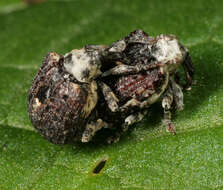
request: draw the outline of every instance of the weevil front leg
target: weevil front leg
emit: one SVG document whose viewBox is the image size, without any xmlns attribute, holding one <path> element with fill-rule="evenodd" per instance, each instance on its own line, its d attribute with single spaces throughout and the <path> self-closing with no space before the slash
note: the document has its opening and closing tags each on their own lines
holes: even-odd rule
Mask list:
<svg viewBox="0 0 223 190">
<path fill-rule="evenodd" d="M 162 106 L 164 110 L 164 120 L 163 120 L 166 127 L 166 131 L 168 132 L 172 132 L 175 136 L 176 132 L 175 127 L 171 120 L 171 111 L 173 100 L 173 92 L 171 88 L 169 86 L 167 90 L 168 91 L 166 91 L 162 101 Z"/>
<path fill-rule="evenodd" d="M 183 63 L 182 64 L 185 72 L 186 78 L 186 83 L 184 87 L 186 90 L 190 90 L 191 88 L 193 78 L 194 72 L 194 68 L 192 62 L 192 60 L 189 54 L 190 53 L 188 53 Z"/>
<path fill-rule="evenodd" d="M 100 87 L 104 96 L 106 102 L 109 108 L 112 112 L 115 112 L 119 110 L 119 108 L 118 104 L 119 100 L 118 99 L 109 86 L 102 82 L 98 82 L 98 84 Z"/>
<path fill-rule="evenodd" d="M 135 107 L 144 108 L 148 106 L 148 101 L 146 100 L 141 102 L 134 98 L 131 99 L 124 104 L 124 105 L 120 107 L 120 110 L 123 111 L 130 109 L 133 107 Z"/>
<path fill-rule="evenodd" d="M 96 132 L 102 128 L 108 128 L 109 126 L 108 124 L 101 119 L 97 119 L 97 121 L 95 122 L 91 122 L 87 124 L 84 132 L 83 132 L 81 141 L 85 143 L 85 142 L 89 142 L 92 139 Z"/>
<path fill-rule="evenodd" d="M 193 80 L 194 72 L 194 68 L 191 57 L 187 48 L 186 48 L 182 45 L 180 43 L 181 48 L 183 51 L 184 57 L 184 61 L 183 59 L 182 65 L 184 69 L 184 72 L 186 76 L 186 84 L 184 85 L 184 89 L 189 90 L 191 89 L 192 82 Z"/>
<path fill-rule="evenodd" d="M 171 133 L 176 134 L 176 131 L 174 126 L 172 122 L 171 121 L 171 110 L 173 107 L 174 104 L 175 106 L 175 107 L 178 111 L 182 110 L 184 106 L 183 99 L 183 93 L 181 88 L 175 81 L 171 76 L 170 79 L 167 91 L 165 93 L 162 102 L 162 106 L 164 109 L 164 123 L 168 132 L 173 132 Z"/>
<path fill-rule="evenodd" d="M 123 64 L 120 64 L 109 70 L 104 72 L 101 76 L 104 77 L 111 75 L 118 75 L 127 74 L 131 74 L 139 72 L 137 69 L 137 67 Z"/>
<path fill-rule="evenodd" d="M 171 76 L 170 80 L 170 84 L 172 91 L 173 96 L 173 100 L 175 104 L 175 108 L 179 111 L 183 110 L 184 106 L 183 99 L 183 93 L 181 88 L 179 84 L 178 85 L 176 81 L 175 83 L 175 81 Z"/>
</svg>

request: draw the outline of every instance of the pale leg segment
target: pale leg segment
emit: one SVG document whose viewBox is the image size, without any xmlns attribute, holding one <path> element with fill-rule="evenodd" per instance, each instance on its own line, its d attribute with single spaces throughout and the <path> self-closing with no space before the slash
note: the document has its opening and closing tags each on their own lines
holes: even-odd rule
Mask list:
<svg viewBox="0 0 223 190">
<path fill-rule="evenodd" d="M 165 127 L 166 125 L 166 131 L 168 132 L 172 132 L 175 136 L 176 132 L 175 128 L 172 122 L 171 121 L 171 111 L 170 111 L 173 101 L 173 93 L 171 88 L 169 86 L 166 92 L 162 101 L 162 106 L 164 110 L 164 120 L 163 120 Z"/>
<path fill-rule="evenodd" d="M 122 125 L 122 129 L 124 132 L 127 131 L 129 126 L 142 120 L 147 113 L 147 110 L 144 110 L 146 111 L 135 113 L 136 114 L 132 114 L 127 117 L 126 118 L 124 124 Z"/>
<path fill-rule="evenodd" d="M 178 111 L 183 110 L 184 105 L 183 100 L 183 93 L 181 87 L 176 83 L 172 77 L 171 76 L 168 87 L 164 95 L 162 102 L 162 106 L 164 110 L 164 123 L 168 132 L 173 132 L 171 133 L 176 134 L 176 131 L 174 126 L 172 122 L 171 121 L 171 109 L 173 108 L 173 104 Z"/>
<path fill-rule="evenodd" d="M 108 124 L 101 119 L 99 119 L 95 122 L 92 122 L 87 124 L 84 132 L 83 133 L 81 141 L 84 142 L 89 142 L 95 134 L 96 132 L 102 128 L 108 128 L 109 126 Z"/>
</svg>

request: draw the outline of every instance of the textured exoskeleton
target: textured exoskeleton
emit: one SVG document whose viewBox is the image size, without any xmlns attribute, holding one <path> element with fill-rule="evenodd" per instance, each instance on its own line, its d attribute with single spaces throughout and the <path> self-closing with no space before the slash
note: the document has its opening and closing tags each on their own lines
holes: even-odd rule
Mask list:
<svg viewBox="0 0 223 190">
<path fill-rule="evenodd" d="M 65 58 L 53 52 L 47 55 L 44 60 L 42 66 L 34 80 L 28 95 L 28 110 L 31 121 L 35 127 L 45 138 L 54 143 L 59 144 L 63 144 L 69 140 L 80 139 L 87 123 L 89 117 L 97 102 L 98 97 L 97 94 L 97 84 L 93 80 L 88 83 L 84 83 L 77 80 L 65 70 L 63 64 Z"/>
<path fill-rule="evenodd" d="M 142 120 L 151 104 L 161 99 L 164 112 L 164 121 L 167 130 L 176 133 L 174 126 L 171 121 L 171 109 L 175 107 L 178 111 L 183 109 L 183 95 L 182 88 L 179 82 L 178 69 L 181 64 L 184 68 L 186 79 L 185 89 L 190 89 L 191 84 L 194 71 L 191 59 L 187 49 L 180 44 L 175 36 L 171 35 L 161 35 L 157 37 L 151 37 L 141 30 L 136 30 L 124 38 L 107 47 L 103 45 L 90 45 L 78 50 L 76 49 L 62 56 L 52 52 L 47 55 L 44 60 L 42 66 L 34 80 L 28 94 L 28 110 L 30 118 L 33 124 L 41 134 L 51 142 L 62 144 L 72 140 L 80 140 L 88 143 L 99 129 L 106 128 L 117 129 L 117 139 L 110 139 L 110 142 L 118 139 L 120 135 L 119 133 L 128 129 L 128 126 L 138 121 Z"/>
</svg>

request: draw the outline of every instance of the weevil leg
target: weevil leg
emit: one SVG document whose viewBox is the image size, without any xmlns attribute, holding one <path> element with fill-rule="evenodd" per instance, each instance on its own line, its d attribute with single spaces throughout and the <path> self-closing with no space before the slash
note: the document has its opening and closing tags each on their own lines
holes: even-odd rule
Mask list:
<svg viewBox="0 0 223 190">
<path fill-rule="evenodd" d="M 146 100 L 141 102 L 137 100 L 134 98 L 133 98 L 128 101 L 122 106 L 120 108 L 121 111 L 124 111 L 132 107 L 135 107 L 136 106 L 140 108 L 144 108 L 148 105 L 148 101 Z"/>
<path fill-rule="evenodd" d="M 107 104 L 109 108 L 112 112 L 115 112 L 119 110 L 119 108 L 118 104 L 119 100 L 118 99 L 109 86 L 102 82 L 98 82 L 98 86 L 99 85 L 101 89 Z"/>
<path fill-rule="evenodd" d="M 107 71 L 106 71 L 103 73 L 102 73 L 101 77 L 105 77 L 111 75 L 121 75 L 134 74 L 139 73 L 139 72 L 148 70 L 153 68 L 158 67 L 162 65 L 161 63 L 157 62 L 154 61 L 152 64 L 148 64 L 140 63 L 136 65 L 133 66 L 124 64 L 120 64 Z"/>
<path fill-rule="evenodd" d="M 129 74 L 136 73 L 138 72 L 136 67 L 123 64 L 120 64 L 109 70 L 104 72 L 105 73 L 102 73 L 101 77 L 105 77 L 111 75 L 116 75 Z"/>
<path fill-rule="evenodd" d="M 181 79 L 179 71 L 176 71 L 174 75 L 174 80 L 176 83 L 180 85 L 180 79 Z"/>
<path fill-rule="evenodd" d="M 183 93 L 181 87 L 177 84 L 173 78 L 170 78 L 170 83 L 172 90 L 173 96 L 173 100 L 175 104 L 175 106 L 178 111 L 183 110 L 184 106 L 183 99 Z"/>
<path fill-rule="evenodd" d="M 146 114 L 147 112 L 147 110 L 142 111 L 144 112 L 140 112 L 133 114 L 132 114 L 127 117 L 126 116 L 125 122 L 122 126 L 121 130 L 116 131 L 114 135 L 110 136 L 107 140 L 107 144 L 108 142 L 109 144 L 118 142 L 120 139 L 120 137 L 122 133 L 127 131 L 129 126 L 137 122 L 141 121 Z"/>
<path fill-rule="evenodd" d="M 172 132 L 175 136 L 176 132 L 174 125 L 171 121 L 171 111 L 170 111 L 172 106 L 173 100 L 173 93 L 171 88 L 169 86 L 167 90 L 168 91 L 166 91 L 162 101 L 162 106 L 164 110 L 164 120 L 163 120 L 166 127 L 166 131 L 168 132 Z"/>
<path fill-rule="evenodd" d="M 191 89 L 192 82 L 194 74 L 194 68 L 191 57 L 188 50 L 184 47 L 181 45 L 185 52 L 185 57 L 183 62 L 182 65 L 183 66 L 186 77 L 186 84 L 184 85 L 184 89 L 189 90 Z"/>
<path fill-rule="evenodd" d="M 108 128 L 109 126 L 108 124 L 101 119 L 99 119 L 95 122 L 91 122 L 87 124 L 84 132 L 83 132 L 81 141 L 85 143 L 85 142 L 89 142 L 95 134 L 96 132 L 102 128 Z"/>
<path fill-rule="evenodd" d="M 116 143 L 120 140 L 121 134 L 121 132 L 120 131 L 116 131 L 115 134 L 107 138 L 107 140 L 106 140 L 108 144 Z"/>
<path fill-rule="evenodd" d="M 129 126 L 142 120 L 147 113 L 147 110 L 142 111 L 144 112 L 140 112 L 133 114 L 132 114 L 127 117 L 126 118 L 124 124 L 122 125 L 122 129 L 124 132 L 127 131 Z"/>
</svg>

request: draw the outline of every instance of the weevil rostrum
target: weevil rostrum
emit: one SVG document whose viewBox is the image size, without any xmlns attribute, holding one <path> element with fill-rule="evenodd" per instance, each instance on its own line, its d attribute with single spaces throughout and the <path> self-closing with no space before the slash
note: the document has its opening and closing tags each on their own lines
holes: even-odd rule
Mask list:
<svg viewBox="0 0 223 190">
<path fill-rule="evenodd" d="M 119 139 L 120 133 L 127 130 L 129 126 L 143 119 L 151 105 L 161 99 L 164 115 L 164 122 L 166 130 L 175 134 L 176 130 L 171 120 L 171 109 L 183 110 L 183 92 L 181 88 L 190 89 L 193 77 L 194 70 L 188 50 L 182 45 L 174 35 L 162 35 L 155 37 L 148 36 L 143 30 L 136 30 L 125 37 L 114 43 L 109 46 L 101 45 L 90 45 L 78 50 L 73 50 L 63 56 L 53 52 L 49 53 L 45 58 L 42 65 L 31 86 L 28 95 L 28 110 L 31 121 L 37 130 L 47 139 L 51 142 L 57 144 L 63 144 L 72 141 L 78 141 L 87 142 L 91 141 L 97 131 L 103 128 L 107 128 L 117 130 L 117 134 L 115 138 L 109 138 L 107 142 L 115 142 Z M 186 78 L 186 83 L 182 88 L 179 82 L 178 70 L 182 64 Z"/>
</svg>

